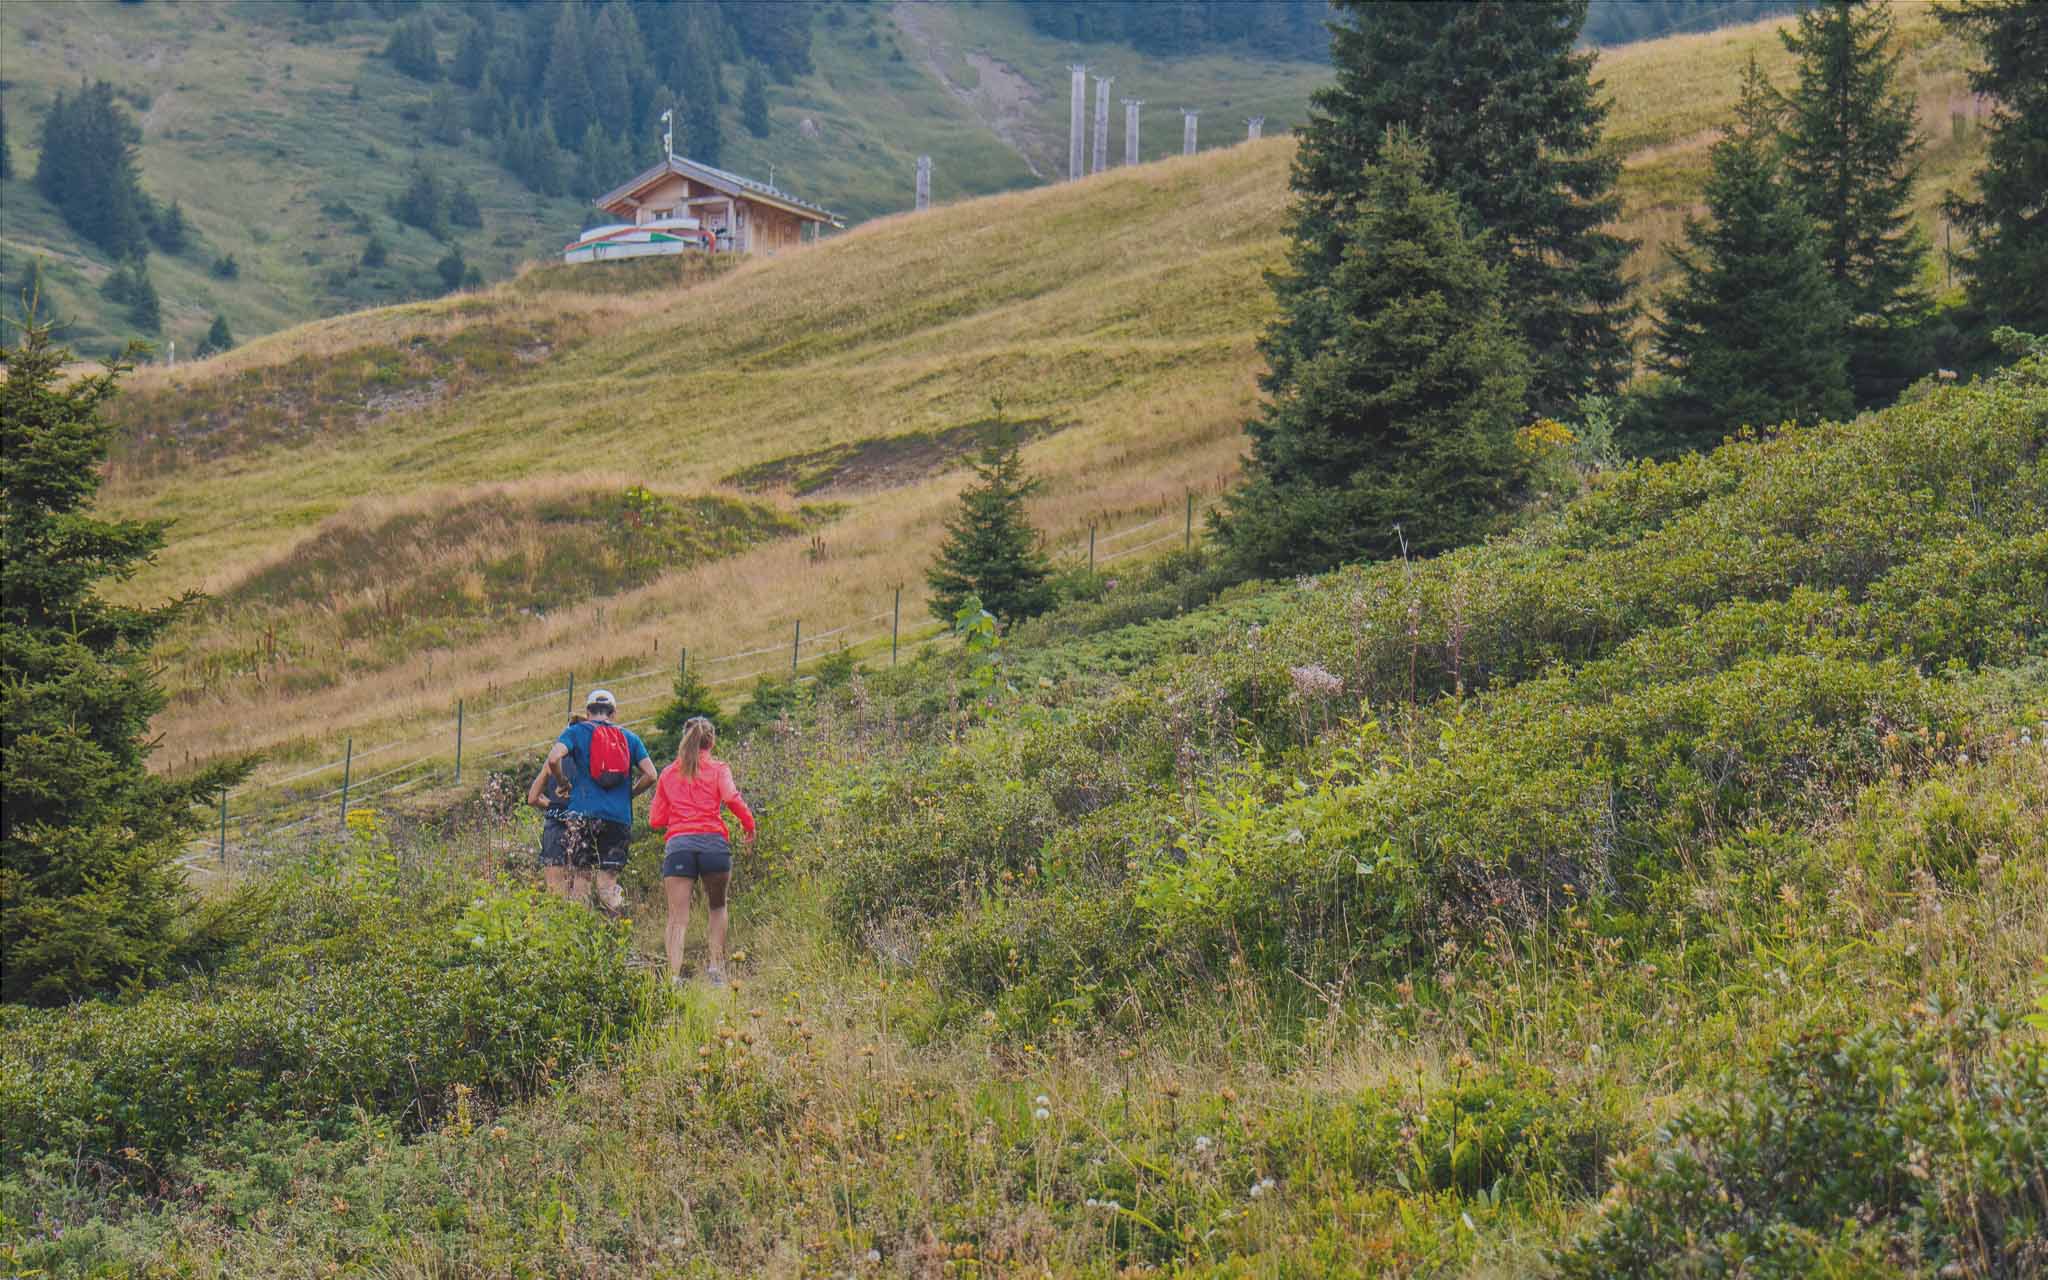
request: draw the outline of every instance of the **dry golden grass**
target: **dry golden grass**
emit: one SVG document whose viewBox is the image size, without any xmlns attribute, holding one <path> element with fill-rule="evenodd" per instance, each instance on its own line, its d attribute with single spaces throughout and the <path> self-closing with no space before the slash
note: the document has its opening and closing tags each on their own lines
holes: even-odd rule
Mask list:
<svg viewBox="0 0 2048 1280">
<path fill-rule="evenodd" d="M 588 293 L 501 286 L 483 293 L 335 318 L 274 335 L 210 362 L 137 375 L 137 396 L 188 393 L 212 379 L 304 359 L 346 361 L 363 347 L 456 337 L 472 325 L 513 324 L 572 334 L 542 362 L 338 436 L 160 473 L 117 471 L 104 496 L 113 511 L 176 520 L 166 555 L 125 590 L 136 599 L 233 585 L 329 519 L 362 520 L 412 504 L 449 502 L 483 487 L 609 493 L 637 483 L 666 492 L 715 492 L 736 469 L 813 449 L 977 420 L 1000 395 L 1007 413 L 1073 424 L 1027 448 L 1027 463 L 1048 482 L 1031 515 L 1057 545 L 1178 510 L 1188 489 L 1212 490 L 1233 472 L 1256 395 L 1256 335 L 1272 310 L 1262 273 L 1281 263 L 1291 141 L 1276 139 L 875 221 L 817 247 L 756 261 L 689 288 L 613 294 L 597 268 Z M 882 612 L 902 583 L 905 619 L 924 620 L 921 577 L 962 474 L 956 471 L 851 500 L 814 547 L 795 539 L 667 575 L 636 591 L 580 607 L 508 628 L 485 643 L 427 651 L 307 693 L 290 665 L 171 680 L 180 698 L 159 720 L 172 767 L 234 741 L 301 761 L 333 755 L 342 735 L 445 739 L 453 703 L 522 697 L 579 669 L 604 674 L 663 665 L 680 645 L 704 656 L 785 644 L 797 618 L 812 636 Z M 1633 270 L 1653 279 L 1695 198 L 1713 128 L 1733 103 L 1740 67 L 1753 50 L 1780 84 L 1790 71 L 1773 22 L 1604 53 L 1599 74 L 1616 103 L 1611 136 L 1629 154 L 1622 231 L 1644 240 Z M 1918 6 L 1899 10 L 1909 78 L 1930 121 L 1925 209 L 1977 153 L 1978 135 L 1951 136 L 1945 119 L 1963 59 Z M 660 678 L 628 688 L 629 716 L 652 711 Z M 211 638 L 212 649 L 257 651 L 252 637 Z M 540 720 L 504 730 L 507 742 L 545 729 Z"/>
</svg>

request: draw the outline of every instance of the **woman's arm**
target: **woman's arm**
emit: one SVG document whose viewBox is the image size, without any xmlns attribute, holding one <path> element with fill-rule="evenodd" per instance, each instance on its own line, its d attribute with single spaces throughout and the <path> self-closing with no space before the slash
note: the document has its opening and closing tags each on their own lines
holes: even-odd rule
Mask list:
<svg viewBox="0 0 2048 1280">
<path fill-rule="evenodd" d="M 721 803 L 738 818 L 749 842 L 755 838 L 757 828 L 754 816 L 736 788 L 729 767 L 721 774 Z"/>
<path fill-rule="evenodd" d="M 549 781 L 551 772 L 548 767 L 543 766 L 530 785 L 525 801 L 529 806 L 544 810 L 551 806 L 551 802 L 544 793 L 544 788 Z"/>
</svg>

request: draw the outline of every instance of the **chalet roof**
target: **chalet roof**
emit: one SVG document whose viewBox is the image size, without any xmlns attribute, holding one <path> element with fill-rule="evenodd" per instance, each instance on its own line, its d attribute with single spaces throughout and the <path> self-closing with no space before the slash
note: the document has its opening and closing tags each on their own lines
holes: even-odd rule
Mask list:
<svg viewBox="0 0 2048 1280">
<path fill-rule="evenodd" d="M 778 206 L 803 217 L 837 226 L 845 225 L 839 216 L 815 204 L 801 199 L 768 184 L 679 156 L 670 156 L 624 184 L 600 197 L 594 203 L 601 208 L 607 208 L 633 197 L 641 190 L 667 176 L 675 175 L 701 182 L 724 193 Z"/>
</svg>

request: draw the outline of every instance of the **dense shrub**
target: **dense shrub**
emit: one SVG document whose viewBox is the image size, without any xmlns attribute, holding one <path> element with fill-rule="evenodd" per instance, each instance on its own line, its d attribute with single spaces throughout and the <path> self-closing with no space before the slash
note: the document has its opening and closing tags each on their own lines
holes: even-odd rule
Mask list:
<svg viewBox="0 0 2048 1280">
<path fill-rule="evenodd" d="M 1778 1051 L 1758 1081 L 1730 1080 L 1720 1098 L 1690 1108 L 1658 1133 L 1649 1148 L 1618 1164 L 1619 1179 L 1592 1231 L 1557 1260 L 1563 1277 L 1665 1274 L 1696 1276 L 1928 1275 L 2031 1276 L 2048 1269 L 2048 1060 L 2039 1039 L 2002 1038 L 1999 1020 L 1985 1015 L 1953 1014 L 1912 1024 L 1893 1022 L 1852 1033 L 1815 1033 Z"/>
<path fill-rule="evenodd" d="M 476 900 L 457 920 L 387 935 L 365 955 L 309 968 L 275 983 L 200 979 L 126 1005 L 89 1005 L 16 1017 L 0 1049 L 0 1164 L 12 1169 L 34 1153 L 61 1150 L 90 1155 L 138 1176 L 196 1140 L 248 1119 L 303 1120 L 322 1130 L 339 1126 L 357 1105 L 416 1127 L 440 1113 L 461 1085 L 484 1098 L 507 1097 L 604 1054 L 633 1007 L 621 936 L 594 914 L 549 897 L 526 893 L 496 893 Z"/>
</svg>

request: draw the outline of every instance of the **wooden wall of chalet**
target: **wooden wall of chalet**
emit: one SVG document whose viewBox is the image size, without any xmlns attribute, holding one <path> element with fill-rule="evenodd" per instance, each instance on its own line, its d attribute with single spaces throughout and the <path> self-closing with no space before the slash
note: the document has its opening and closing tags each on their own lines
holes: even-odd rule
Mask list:
<svg viewBox="0 0 2048 1280">
<path fill-rule="evenodd" d="M 747 219 L 751 233 L 751 249 L 755 252 L 772 252 L 796 247 L 802 243 L 804 220 L 783 210 L 749 202 Z"/>
</svg>

